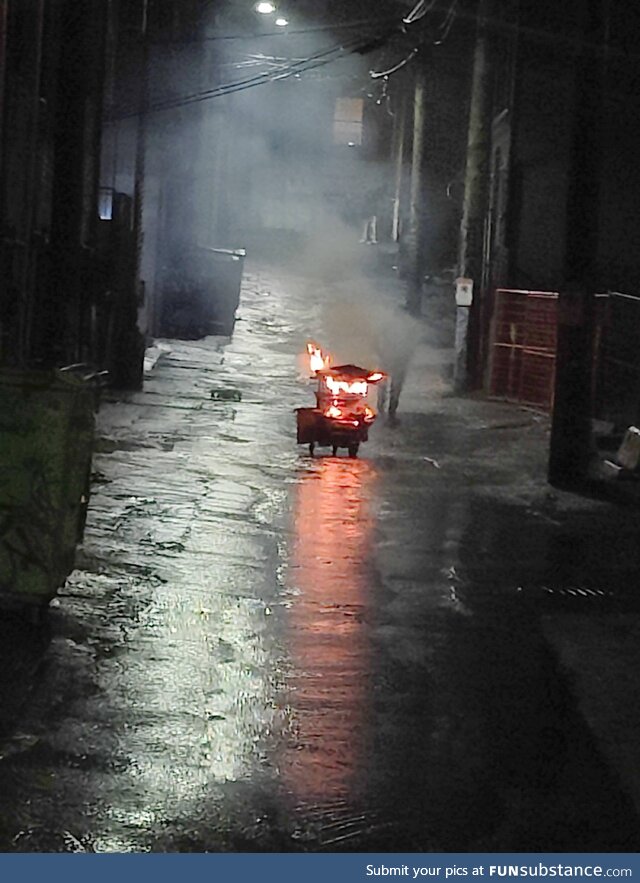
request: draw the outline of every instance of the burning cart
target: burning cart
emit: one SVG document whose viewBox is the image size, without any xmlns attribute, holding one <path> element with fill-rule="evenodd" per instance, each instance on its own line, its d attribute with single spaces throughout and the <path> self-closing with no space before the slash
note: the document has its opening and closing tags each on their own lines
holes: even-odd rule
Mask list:
<svg viewBox="0 0 640 883">
<path fill-rule="evenodd" d="M 314 344 L 307 344 L 313 375 L 317 380 L 316 407 L 297 408 L 297 443 L 309 445 L 309 451 L 312 456 L 316 446 L 331 447 L 333 455 L 337 454 L 339 448 L 347 448 L 350 457 L 356 457 L 361 443 L 368 440 L 368 430 L 376 418 L 376 413 L 367 401 L 369 385 L 380 382 L 386 376 L 381 372 L 372 372 L 357 365 L 349 364 L 331 367 L 329 358 Z"/>
</svg>

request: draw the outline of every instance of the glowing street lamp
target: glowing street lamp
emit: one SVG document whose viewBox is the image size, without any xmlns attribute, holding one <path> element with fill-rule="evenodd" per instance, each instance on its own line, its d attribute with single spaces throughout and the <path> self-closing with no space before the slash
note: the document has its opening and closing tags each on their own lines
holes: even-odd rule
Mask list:
<svg viewBox="0 0 640 883">
<path fill-rule="evenodd" d="M 278 17 L 274 22 L 276 26 L 281 27 L 286 27 L 289 23 L 287 19 L 282 17 Z"/>
<path fill-rule="evenodd" d="M 263 14 L 270 14 L 275 12 L 275 5 L 267 0 L 262 0 L 256 4 L 255 9 L 258 13 Z"/>
</svg>

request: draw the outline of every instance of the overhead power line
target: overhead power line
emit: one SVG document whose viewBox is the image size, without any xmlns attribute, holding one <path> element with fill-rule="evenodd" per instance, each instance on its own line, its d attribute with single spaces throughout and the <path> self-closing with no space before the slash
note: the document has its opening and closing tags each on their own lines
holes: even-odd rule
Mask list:
<svg viewBox="0 0 640 883">
<path fill-rule="evenodd" d="M 428 3 L 424 0 L 420 0 L 414 7 L 408 15 L 403 18 L 403 22 L 406 24 L 411 24 L 419 20 L 435 7 L 437 0 L 432 0 Z"/>
<path fill-rule="evenodd" d="M 430 12 L 437 8 L 437 0 L 419 0 L 408 15 L 402 20 L 405 25 L 411 25 L 421 20 Z M 442 45 L 450 33 L 456 14 L 458 0 L 452 0 L 446 11 L 445 16 L 440 26 L 440 34 L 432 41 L 433 45 Z M 412 60 L 419 51 L 419 46 L 416 46 L 400 61 L 385 71 L 369 71 L 371 79 L 386 78 L 400 70 Z M 419 42 L 425 42 L 424 32 Z M 408 33 L 408 29 L 404 32 Z"/>
<path fill-rule="evenodd" d="M 446 15 L 442 25 L 442 31 L 438 38 L 434 41 L 434 45 L 442 45 L 448 36 L 456 17 L 456 13 L 458 2 L 458 0 L 453 0 Z"/>
<path fill-rule="evenodd" d="M 389 69 L 381 72 L 373 71 L 369 72 L 371 78 L 375 79 L 383 77 L 387 77 L 396 72 L 406 65 L 418 52 L 418 48 L 416 46 L 404 59 Z"/>
<path fill-rule="evenodd" d="M 161 100 L 153 101 L 145 108 L 145 113 L 154 113 L 186 106 L 252 88 L 263 84 L 300 76 L 305 73 L 365 50 L 371 43 L 371 37 L 349 40 L 329 47 L 306 58 L 291 62 L 244 79 L 218 85 L 213 88 Z M 118 119 L 134 117 L 140 114 L 139 109 L 113 115 Z"/>
<path fill-rule="evenodd" d="M 335 32 L 353 29 L 360 29 L 364 27 L 373 28 L 397 23 L 397 17 L 386 16 L 386 17 L 362 19 L 340 23 L 312 26 L 304 28 L 281 28 L 276 31 L 250 34 L 244 33 L 228 34 L 220 33 L 205 37 L 197 37 L 190 39 L 175 40 L 171 39 L 152 41 L 152 45 L 191 45 L 211 42 L 243 40 L 252 42 L 259 39 L 278 37 L 287 37 L 318 33 Z"/>
<path fill-rule="evenodd" d="M 441 8 L 437 0 L 419 0 L 410 13 L 400 23 L 395 17 L 356 21 L 291 31 L 290 35 L 336 30 L 367 27 L 367 36 L 360 34 L 305 58 L 288 62 L 274 57 L 263 62 L 269 65 L 269 69 L 253 76 L 184 95 L 153 101 L 144 109 L 132 109 L 113 114 L 113 119 L 123 119 L 138 116 L 142 113 L 155 113 L 190 105 L 246 90 L 261 85 L 295 77 L 299 78 L 309 72 L 357 53 L 362 54 L 387 44 L 393 37 L 406 32 L 405 26 L 420 20 L 434 9 Z M 282 36 L 282 30 L 270 34 L 254 35 L 228 35 L 220 34 L 191 41 L 166 41 L 173 43 L 202 43 L 212 40 L 241 39 L 254 41 L 257 37 Z M 441 45 L 448 35 L 456 16 L 458 0 L 453 0 L 445 13 L 440 34 L 434 45 Z M 415 46 L 405 58 L 387 70 L 379 72 L 369 71 L 372 79 L 387 77 L 404 67 L 417 54 L 419 47 Z M 376 34 L 376 26 L 383 24 L 387 26 L 393 21 L 395 25 L 388 33 Z M 241 67 L 251 66 L 251 61 L 235 65 Z"/>
</svg>

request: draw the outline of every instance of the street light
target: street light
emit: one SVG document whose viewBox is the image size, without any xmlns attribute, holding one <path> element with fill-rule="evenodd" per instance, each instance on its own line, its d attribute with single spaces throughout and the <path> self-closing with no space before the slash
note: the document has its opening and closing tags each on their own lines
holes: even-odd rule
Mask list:
<svg viewBox="0 0 640 883">
<path fill-rule="evenodd" d="M 270 14 L 275 12 L 275 5 L 269 0 L 262 0 L 256 4 L 255 9 L 258 13 L 263 14 Z"/>
<path fill-rule="evenodd" d="M 277 26 L 282 27 L 286 27 L 289 23 L 287 19 L 282 17 L 280 17 L 275 20 L 274 24 Z"/>
</svg>

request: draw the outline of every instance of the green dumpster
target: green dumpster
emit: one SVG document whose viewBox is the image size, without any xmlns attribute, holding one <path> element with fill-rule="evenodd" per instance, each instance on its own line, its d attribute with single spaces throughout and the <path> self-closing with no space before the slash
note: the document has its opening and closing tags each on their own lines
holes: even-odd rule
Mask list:
<svg viewBox="0 0 640 883">
<path fill-rule="evenodd" d="M 82 537 L 88 500 L 96 398 L 95 384 L 69 371 L 25 371 L 2 369 L 0 373 L 0 606 L 47 605 L 73 568 L 75 547 Z"/>
</svg>

